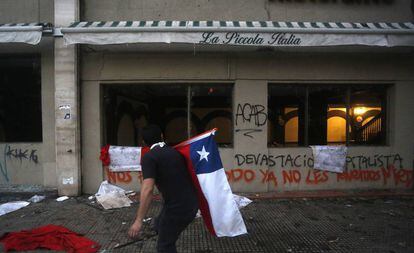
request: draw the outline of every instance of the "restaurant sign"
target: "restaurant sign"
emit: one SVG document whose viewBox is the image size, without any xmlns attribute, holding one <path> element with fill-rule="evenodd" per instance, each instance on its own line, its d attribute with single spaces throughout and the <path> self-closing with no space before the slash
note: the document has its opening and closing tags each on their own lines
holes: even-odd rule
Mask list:
<svg viewBox="0 0 414 253">
<path fill-rule="evenodd" d="M 198 42 L 201 44 L 217 44 L 244 45 L 269 46 L 275 45 L 284 46 L 300 46 L 302 41 L 300 36 L 289 33 L 247 33 L 229 32 L 225 33 L 207 32 L 202 33 L 202 39 Z"/>
</svg>

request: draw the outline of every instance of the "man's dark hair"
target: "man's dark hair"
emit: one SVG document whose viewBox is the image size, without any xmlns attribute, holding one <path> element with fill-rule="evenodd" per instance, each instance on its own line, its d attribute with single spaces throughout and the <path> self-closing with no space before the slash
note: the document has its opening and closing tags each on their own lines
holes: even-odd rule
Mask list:
<svg viewBox="0 0 414 253">
<path fill-rule="evenodd" d="M 149 124 L 151 125 L 145 126 L 142 130 L 142 136 L 145 143 L 150 146 L 154 144 L 162 141 L 162 132 L 159 126 L 158 126 L 154 124 Z"/>
</svg>

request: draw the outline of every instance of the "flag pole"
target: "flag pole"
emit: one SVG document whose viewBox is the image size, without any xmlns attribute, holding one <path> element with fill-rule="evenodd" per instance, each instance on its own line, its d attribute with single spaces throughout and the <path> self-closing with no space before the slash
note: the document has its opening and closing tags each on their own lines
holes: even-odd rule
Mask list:
<svg viewBox="0 0 414 253">
<path fill-rule="evenodd" d="M 199 140 L 207 137 L 211 135 L 214 135 L 217 130 L 218 132 L 218 128 L 214 128 L 212 129 L 200 134 L 193 137 L 174 146 L 174 148 L 176 148 L 187 145 Z"/>
</svg>

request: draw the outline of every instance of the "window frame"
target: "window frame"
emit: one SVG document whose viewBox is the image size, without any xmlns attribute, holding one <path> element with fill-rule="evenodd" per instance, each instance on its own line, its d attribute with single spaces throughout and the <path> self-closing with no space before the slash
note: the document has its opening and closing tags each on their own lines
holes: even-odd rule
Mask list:
<svg viewBox="0 0 414 253">
<path fill-rule="evenodd" d="M 102 134 L 103 139 L 107 144 L 108 140 L 108 131 L 106 109 L 107 111 L 106 105 L 104 101 L 106 96 L 108 96 L 108 90 L 113 87 L 115 88 L 121 85 L 131 86 L 135 87 L 151 85 L 158 86 L 169 86 L 167 85 L 182 86 L 186 91 L 186 99 L 187 107 L 185 108 L 186 112 L 187 120 L 187 138 L 191 138 L 191 121 L 192 117 L 191 112 L 191 100 L 192 96 L 191 92 L 191 88 L 195 86 L 218 86 L 223 85 L 231 88 L 231 92 L 230 96 L 231 102 L 230 101 L 231 109 L 231 133 L 230 137 L 231 143 L 229 144 L 221 144 L 217 143 L 219 148 L 234 148 L 234 101 L 235 83 L 230 81 L 220 81 L 198 82 L 170 82 L 148 81 L 138 81 L 131 82 L 127 81 L 125 82 L 100 82 L 101 96 L 101 102 L 102 108 L 101 112 L 103 123 L 103 129 Z"/>
<path fill-rule="evenodd" d="M 269 111 L 270 91 L 272 86 L 292 87 L 296 86 L 305 88 L 305 102 L 304 131 L 303 130 L 304 139 L 302 145 L 298 139 L 298 146 L 289 146 L 284 144 L 280 146 L 273 146 L 267 139 L 267 147 L 272 149 L 285 148 L 298 148 L 309 147 L 309 87 L 315 86 L 316 87 L 340 87 L 342 86 L 346 88 L 346 97 L 345 95 L 346 102 L 345 106 L 346 110 L 346 115 L 345 132 L 346 136 L 345 143 L 341 144 L 350 147 L 384 147 L 389 146 L 390 124 L 389 119 L 390 121 L 390 98 L 391 90 L 395 84 L 388 82 L 349 82 L 345 83 L 341 82 L 323 82 L 269 82 L 267 91 L 268 93 L 268 109 Z M 385 105 L 383 109 L 383 118 L 382 125 L 384 137 L 382 137 L 381 143 L 371 144 L 367 143 L 363 144 L 350 144 L 350 134 L 349 130 L 350 125 L 349 121 L 350 121 L 351 99 L 352 87 L 364 87 L 377 86 L 384 90 L 383 97 L 381 103 Z M 270 130 L 268 127 L 268 136 L 270 136 Z M 332 146 L 328 142 L 325 146 Z"/>
<path fill-rule="evenodd" d="M 38 97 L 39 107 L 40 113 L 37 117 L 36 124 L 38 124 L 39 130 L 38 136 L 35 138 L 20 140 L 8 140 L 0 141 L 0 144 L 9 143 L 15 143 L 19 144 L 30 143 L 43 143 L 44 139 L 44 135 L 43 128 L 44 124 L 43 119 L 43 97 L 42 99 L 43 91 L 43 84 L 42 79 L 43 81 L 42 68 L 43 68 L 42 63 L 42 58 L 41 54 L 37 53 L 13 54 L 6 53 L 8 54 L 0 54 L 0 61 L 14 60 L 17 61 L 32 61 L 32 64 L 37 64 L 37 66 L 32 68 L 32 71 L 36 69 L 39 79 L 32 82 L 39 82 L 39 90 L 35 92 Z M 23 97 L 27 95 L 24 93 L 20 93 Z M 7 120 L 3 119 L 1 120 L 4 122 Z M 5 132 L 5 139 L 7 135 Z M 6 124 L 3 125 L 6 126 Z"/>
</svg>

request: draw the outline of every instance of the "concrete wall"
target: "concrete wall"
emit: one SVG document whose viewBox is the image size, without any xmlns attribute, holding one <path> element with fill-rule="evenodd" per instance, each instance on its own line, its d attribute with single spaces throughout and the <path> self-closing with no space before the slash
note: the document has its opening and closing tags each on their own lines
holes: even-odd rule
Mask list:
<svg viewBox="0 0 414 253">
<path fill-rule="evenodd" d="M 54 108 L 50 105 L 54 105 L 54 65 L 53 38 L 43 38 L 39 46 L 0 44 L 0 54 L 10 54 L 10 52 L 18 52 L 21 54 L 40 54 L 41 60 L 41 74 L 42 134 L 43 138 L 42 142 L 36 143 L 0 143 L 0 184 L 5 185 L 12 185 L 16 184 L 25 185 L 41 185 L 51 187 L 56 187 L 56 160 L 54 139 L 55 141 L 54 126 L 55 119 Z"/>
<path fill-rule="evenodd" d="M 335 1 L 314 1 L 308 0 L 300 1 L 288 0 L 284 1 L 272 0 L 184 0 L 81 0 L 81 20 L 87 21 L 108 20 L 254 20 L 293 21 L 321 21 L 356 22 L 376 22 L 380 21 L 393 22 L 409 21 L 414 19 L 410 0 L 395 0 L 390 4 L 386 4 L 381 1 L 375 4 L 373 0 L 368 4 L 364 1 L 354 1 L 348 4 L 341 0 Z"/>
<path fill-rule="evenodd" d="M 194 83 L 206 81 L 218 82 L 223 81 L 234 83 L 234 102 L 233 107 L 234 129 L 243 128 L 252 128 L 260 130 L 254 134 L 254 138 L 247 137 L 239 132 L 234 131 L 234 147 L 220 150 L 224 165 L 234 192 L 332 189 L 397 188 L 411 188 L 413 184 L 414 135 L 411 130 L 414 126 L 414 122 L 411 116 L 414 112 L 414 103 L 411 98 L 414 91 L 414 82 L 411 70 L 414 66 L 413 54 L 369 53 L 279 53 L 273 55 L 265 54 L 196 54 L 130 54 L 101 52 L 93 53 L 84 52 L 81 65 L 82 93 L 82 125 L 83 139 L 82 146 L 83 190 L 90 193 L 95 192 L 101 181 L 106 178 L 117 184 L 130 189 L 140 189 L 140 174 L 131 172 L 113 173 L 103 170 L 97 155 L 103 142 L 100 94 L 100 84 L 117 83 L 129 83 L 190 82 Z M 251 122 L 236 121 L 236 107 L 245 103 L 263 105 L 267 108 L 267 83 L 308 83 L 393 83 L 394 87 L 390 90 L 389 115 L 389 145 L 374 147 L 350 147 L 347 160 L 347 172 L 341 176 L 334 173 L 322 172 L 311 169 L 312 153 L 310 148 L 266 148 L 267 125 L 258 126 Z"/>
<path fill-rule="evenodd" d="M 54 0 L 2 0 L 0 3 L 0 23 L 23 23 L 42 22 L 46 22 L 53 23 L 54 19 Z"/>
</svg>

